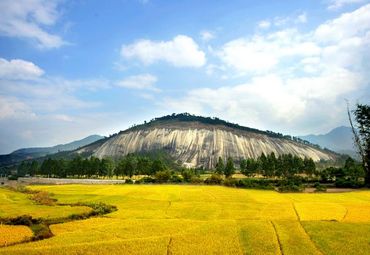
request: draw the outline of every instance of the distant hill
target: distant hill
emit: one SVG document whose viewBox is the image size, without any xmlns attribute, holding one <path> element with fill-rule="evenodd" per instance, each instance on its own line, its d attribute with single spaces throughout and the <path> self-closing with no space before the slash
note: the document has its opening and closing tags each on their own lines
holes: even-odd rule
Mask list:
<svg viewBox="0 0 370 255">
<path fill-rule="evenodd" d="M 326 134 L 316 135 L 312 135 L 314 134 L 304 136 L 300 136 L 300 138 L 308 141 L 312 143 L 317 144 L 324 148 L 328 148 L 339 153 L 347 154 L 351 156 L 356 156 L 355 150 L 353 145 L 353 141 L 352 136 L 353 138 L 351 127 L 341 126 L 336 128 L 335 128 Z"/>
<path fill-rule="evenodd" d="M 302 157 L 307 157 L 311 158 L 315 161 L 324 160 L 335 160 L 337 156 L 334 152 L 321 149 L 310 143 L 297 138 L 270 131 L 263 131 L 256 129 L 242 126 L 216 118 L 197 116 L 191 115 L 187 113 L 181 114 L 174 114 L 154 119 L 149 122 L 144 122 L 144 124 L 136 125 L 128 129 L 105 139 L 83 147 L 74 152 L 83 156 L 89 156 L 119 158 L 131 153 L 148 153 L 160 150 L 166 152 L 177 162 L 181 162 L 184 166 L 193 167 L 203 167 L 207 169 L 213 168 L 219 157 L 221 157 L 225 160 L 229 157 L 233 157 L 236 161 L 242 158 L 256 158 L 262 154 L 260 153 L 269 154 L 273 152 L 277 155 L 286 154 L 290 153 Z"/>
<path fill-rule="evenodd" d="M 51 154 L 53 154 L 64 151 L 70 151 L 75 150 L 86 145 L 87 145 L 95 142 L 105 137 L 98 135 L 91 135 L 80 140 L 74 141 L 70 143 L 58 145 L 50 147 L 41 147 L 25 148 L 19 149 L 9 154 L 4 155 L 0 155 L 0 165 L 7 165 L 12 164 L 28 159 L 33 159 L 45 156 Z"/>
</svg>

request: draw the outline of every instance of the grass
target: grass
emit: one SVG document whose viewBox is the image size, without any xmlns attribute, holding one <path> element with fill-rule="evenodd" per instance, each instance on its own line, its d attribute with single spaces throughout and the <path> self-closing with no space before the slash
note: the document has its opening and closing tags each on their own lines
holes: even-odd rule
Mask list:
<svg viewBox="0 0 370 255">
<path fill-rule="evenodd" d="M 50 229 L 55 236 L 41 241 L 18 244 L 11 247 L 0 248 L 0 254 L 280 254 L 364 254 L 368 254 L 370 238 L 370 191 L 330 194 L 283 194 L 272 191 L 238 189 L 216 186 L 164 185 L 61 185 L 57 186 L 32 186 L 31 189 L 46 191 L 52 193 L 59 203 L 104 203 L 117 206 L 118 210 L 109 214 L 99 217 L 51 225 Z M 13 193 L 0 188 L 0 212 L 13 217 L 21 211 L 34 216 L 44 215 L 39 208 L 45 208 L 29 200 L 25 194 Z M 58 206 L 48 206 L 48 214 L 56 217 L 77 212 L 62 212 Z M 63 210 L 77 209 L 81 208 L 63 206 Z M 9 212 L 4 208 L 14 208 Z M 3 199 L 12 196 L 10 200 Z"/>
</svg>

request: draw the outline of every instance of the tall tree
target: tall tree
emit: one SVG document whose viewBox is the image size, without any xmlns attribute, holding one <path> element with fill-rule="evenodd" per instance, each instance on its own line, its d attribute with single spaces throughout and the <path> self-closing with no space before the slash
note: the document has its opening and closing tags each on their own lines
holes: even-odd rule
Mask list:
<svg viewBox="0 0 370 255">
<path fill-rule="evenodd" d="M 161 159 L 157 159 L 152 162 L 151 170 L 151 174 L 155 174 L 157 172 L 166 170 L 166 166 L 165 165 L 162 161 Z"/>
<path fill-rule="evenodd" d="M 355 145 L 360 155 L 362 160 L 362 164 L 366 174 L 365 177 L 365 185 L 370 187 L 370 105 L 357 104 L 355 110 L 353 111 L 357 125 L 356 124 L 357 131 L 352 122 L 351 115 L 349 109 L 347 109 L 349 119 L 353 132 Z"/>
<path fill-rule="evenodd" d="M 221 176 L 224 172 L 224 168 L 225 168 L 223 160 L 220 156 L 218 159 L 218 161 L 216 165 L 216 173 L 221 174 Z"/>
<path fill-rule="evenodd" d="M 103 158 L 101 161 L 99 171 L 99 175 L 102 176 L 107 176 L 111 177 L 113 176 L 114 162 L 109 158 Z"/>
<path fill-rule="evenodd" d="M 316 170 L 316 166 L 312 158 L 307 158 L 306 156 L 303 161 L 304 167 L 303 167 L 305 174 L 310 175 L 308 176 L 312 176 L 312 175 L 315 171 Z"/>
<path fill-rule="evenodd" d="M 30 166 L 30 170 L 29 174 L 32 176 L 34 176 L 38 173 L 39 169 L 39 163 L 37 161 L 33 160 Z"/>
<path fill-rule="evenodd" d="M 234 173 L 235 168 L 234 165 L 233 160 L 230 156 L 227 160 L 227 161 L 224 171 L 225 177 L 231 177 Z"/>
</svg>

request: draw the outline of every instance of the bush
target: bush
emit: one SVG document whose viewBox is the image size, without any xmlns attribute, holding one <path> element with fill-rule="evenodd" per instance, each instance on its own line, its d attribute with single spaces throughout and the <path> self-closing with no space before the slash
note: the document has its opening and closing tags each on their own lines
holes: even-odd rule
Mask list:
<svg viewBox="0 0 370 255">
<path fill-rule="evenodd" d="M 18 180 L 18 176 L 10 175 L 9 177 L 8 175 L 8 180 Z"/>
<path fill-rule="evenodd" d="M 41 192 L 34 193 L 31 197 L 31 199 L 35 201 L 38 204 L 42 205 L 46 205 L 50 206 L 54 205 L 57 200 L 50 197 L 50 193 L 49 193 L 45 191 L 39 191 Z"/>
<path fill-rule="evenodd" d="M 200 177 L 195 176 L 191 177 L 190 182 L 190 183 L 195 184 L 199 184 L 203 183 L 203 181 Z"/>
<path fill-rule="evenodd" d="M 226 180 L 225 178 L 224 184 L 225 186 L 232 187 L 238 187 L 239 181 L 236 179 L 231 178 L 227 178 Z"/>
<path fill-rule="evenodd" d="M 337 178 L 335 182 L 335 186 L 339 188 L 359 188 L 363 186 L 364 184 L 361 182 L 349 179 L 343 178 Z"/>
<path fill-rule="evenodd" d="M 33 225 L 30 227 L 34 234 L 34 235 L 32 238 L 33 241 L 40 240 L 52 237 L 53 235 L 49 228 L 46 224 L 35 224 L 37 225 Z"/>
<path fill-rule="evenodd" d="M 30 226 L 33 224 L 38 223 L 38 221 L 37 219 L 33 219 L 32 216 L 28 215 L 23 215 L 13 218 L 9 218 L 3 219 L 2 218 L 1 223 L 9 225 L 19 225 Z"/>
<path fill-rule="evenodd" d="M 144 177 L 140 179 L 135 183 L 141 184 L 150 183 L 155 183 L 156 180 L 154 178 L 150 177 Z"/>
<path fill-rule="evenodd" d="M 170 179 L 170 182 L 175 183 L 181 183 L 185 180 L 180 176 L 176 175 L 172 175 Z"/>
<path fill-rule="evenodd" d="M 185 182 L 191 182 L 191 180 L 193 177 L 194 176 L 194 172 L 193 171 L 189 169 L 184 169 L 186 170 L 183 170 L 181 174 Z"/>
<path fill-rule="evenodd" d="M 86 214 L 72 214 L 68 216 L 68 219 L 73 220 L 80 220 L 85 219 L 89 216 Z"/>
<path fill-rule="evenodd" d="M 278 191 L 281 192 L 301 192 L 303 191 L 303 187 L 298 185 L 291 184 L 289 185 L 282 185 L 278 187 Z"/>
<path fill-rule="evenodd" d="M 101 202 L 97 203 L 82 203 L 76 204 L 82 206 L 87 206 L 93 209 L 93 211 L 89 213 L 89 216 L 93 216 L 104 215 L 112 212 L 117 211 L 117 207 L 113 205 L 109 205 Z"/>
<path fill-rule="evenodd" d="M 207 178 L 204 182 L 205 184 L 214 185 L 219 185 L 223 183 L 223 179 L 221 175 L 217 174 L 212 174 L 211 176 Z"/>
<path fill-rule="evenodd" d="M 129 179 L 125 179 L 125 184 L 133 184 L 134 183 L 132 179 L 128 178 Z"/>
<path fill-rule="evenodd" d="M 313 191 L 318 192 L 326 192 L 327 190 L 326 186 L 325 186 L 318 182 L 317 181 L 314 185 L 315 190 Z"/>
<path fill-rule="evenodd" d="M 245 188 L 258 189 L 269 190 L 273 190 L 274 188 L 274 181 L 265 179 L 241 179 L 236 183 L 236 187 Z"/>
<path fill-rule="evenodd" d="M 160 171 L 156 172 L 155 177 L 156 181 L 159 183 L 164 183 L 169 181 L 171 177 L 171 173 L 169 171 L 165 170 L 166 171 Z"/>
<path fill-rule="evenodd" d="M 293 176 L 281 181 L 278 186 L 278 191 L 281 192 L 299 192 L 303 191 L 304 187 L 303 186 L 302 178 L 297 176 Z"/>
</svg>

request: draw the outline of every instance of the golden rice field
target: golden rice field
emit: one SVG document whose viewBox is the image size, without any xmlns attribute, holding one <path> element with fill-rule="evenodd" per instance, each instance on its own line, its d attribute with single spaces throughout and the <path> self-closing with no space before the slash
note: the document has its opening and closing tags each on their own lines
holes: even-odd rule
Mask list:
<svg viewBox="0 0 370 255">
<path fill-rule="evenodd" d="M 50 228 L 55 236 L 41 241 L 24 243 L 0 248 L 0 254 L 157 254 L 337 254 L 370 255 L 370 191 L 360 191 L 344 193 L 296 194 L 283 194 L 272 191 L 238 189 L 216 186 L 164 185 L 61 185 L 59 186 L 34 186 L 30 188 L 51 192 L 61 203 L 92 202 L 102 202 L 118 206 L 118 210 L 105 216 L 52 225 Z M 11 215 L 28 214 L 38 217 L 61 217 L 88 208 L 34 205 L 25 195 L 0 188 L 0 215 Z"/>
<path fill-rule="evenodd" d="M 32 232 L 28 227 L 24 226 L 14 226 L 0 225 L 0 247 L 4 247 L 10 245 L 21 242 L 21 241 L 28 240 L 32 237 L 33 233 Z"/>
</svg>

